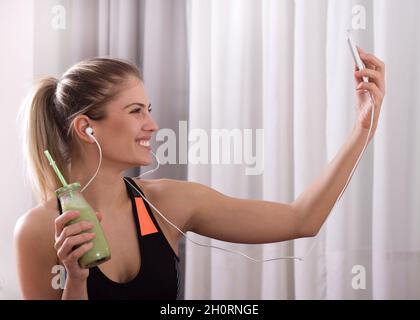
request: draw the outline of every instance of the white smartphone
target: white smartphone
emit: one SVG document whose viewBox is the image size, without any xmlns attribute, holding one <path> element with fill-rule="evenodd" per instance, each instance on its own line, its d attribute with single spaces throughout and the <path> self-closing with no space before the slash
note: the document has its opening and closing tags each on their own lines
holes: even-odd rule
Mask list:
<svg viewBox="0 0 420 320">
<path fill-rule="evenodd" d="M 365 66 L 363 62 L 360 57 L 359 53 L 355 44 L 351 37 L 350 33 L 348 30 L 347 35 L 348 42 L 353 58 L 355 63 L 359 70 L 365 69 Z M 369 82 L 368 77 L 363 77 L 363 81 L 365 82 Z"/>
</svg>

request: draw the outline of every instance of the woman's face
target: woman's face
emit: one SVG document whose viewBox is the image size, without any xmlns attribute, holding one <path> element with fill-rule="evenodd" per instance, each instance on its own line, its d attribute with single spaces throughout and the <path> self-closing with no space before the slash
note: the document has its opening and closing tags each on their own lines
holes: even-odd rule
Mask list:
<svg viewBox="0 0 420 320">
<path fill-rule="evenodd" d="M 94 123 L 94 132 L 101 146 L 104 158 L 111 162 L 115 162 L 119 164 L 125 169 L 137 166 L 151 164 L 153 160 L 153 156 L 150 151 L 151 149 L 151 138 L 153 133 L 158 130 L 158 126 L 150 114 L 150 102 L 146 94 L 144 86 L 142 81 L 134 77 L 130 77 L 117 96 L 110 102 L 106 106 L 107 115 L 106 119 Z"/>
</svg>

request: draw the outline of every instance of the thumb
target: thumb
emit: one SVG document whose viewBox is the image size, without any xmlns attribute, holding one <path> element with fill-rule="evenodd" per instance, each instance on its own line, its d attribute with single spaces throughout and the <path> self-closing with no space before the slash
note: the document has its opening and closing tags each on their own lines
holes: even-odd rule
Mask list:
<svg viewBox="0 0 420 320">
<path fill-rule="evenodd" d="M 99 221 L 100 222 L 101 222 L 103 218 L 103 214 L 100 212 L 96 212 L 96 215 Z"/>
</svg>

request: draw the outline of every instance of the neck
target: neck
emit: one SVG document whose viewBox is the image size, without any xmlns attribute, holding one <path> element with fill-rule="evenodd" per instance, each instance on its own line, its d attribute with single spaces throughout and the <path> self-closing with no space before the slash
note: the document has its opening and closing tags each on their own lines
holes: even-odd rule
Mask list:
<svg viewBox="0 0 420 320">
<path fill-rule="evenodd" d="M 127 194 L 126 187 L 123 178 L 123 170 L 116 169 L 115 164 L 110 164 L 104 159 L 102 159 L 102 163 L 97 175 L 87 188 L 82 193 L 87 202 L 91 205 L 93 209 L 102 213 L 108 212 L 112 212 L 126 205 L 129 198 Z M 70 181 L 75 182 L 79 182 L 83 188 L 89 181 L 95 173 L 98 164 L 94 161 L 84 161 L 76 159 L 73 159 L 70 171 Z"/>
</svg>

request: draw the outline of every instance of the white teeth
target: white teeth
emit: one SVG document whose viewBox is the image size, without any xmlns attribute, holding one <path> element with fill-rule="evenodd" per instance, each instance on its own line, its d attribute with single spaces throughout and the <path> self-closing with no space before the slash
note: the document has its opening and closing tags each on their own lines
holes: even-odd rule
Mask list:
<svg viewBox="0 0 420 320">
<path fill-rule="evenodd" d="M 140 145 L 148 147 L 149 145 L 150 147 L 150 141 L 146 140 L 141 140 L 139 141 Z"/>
</svg>

